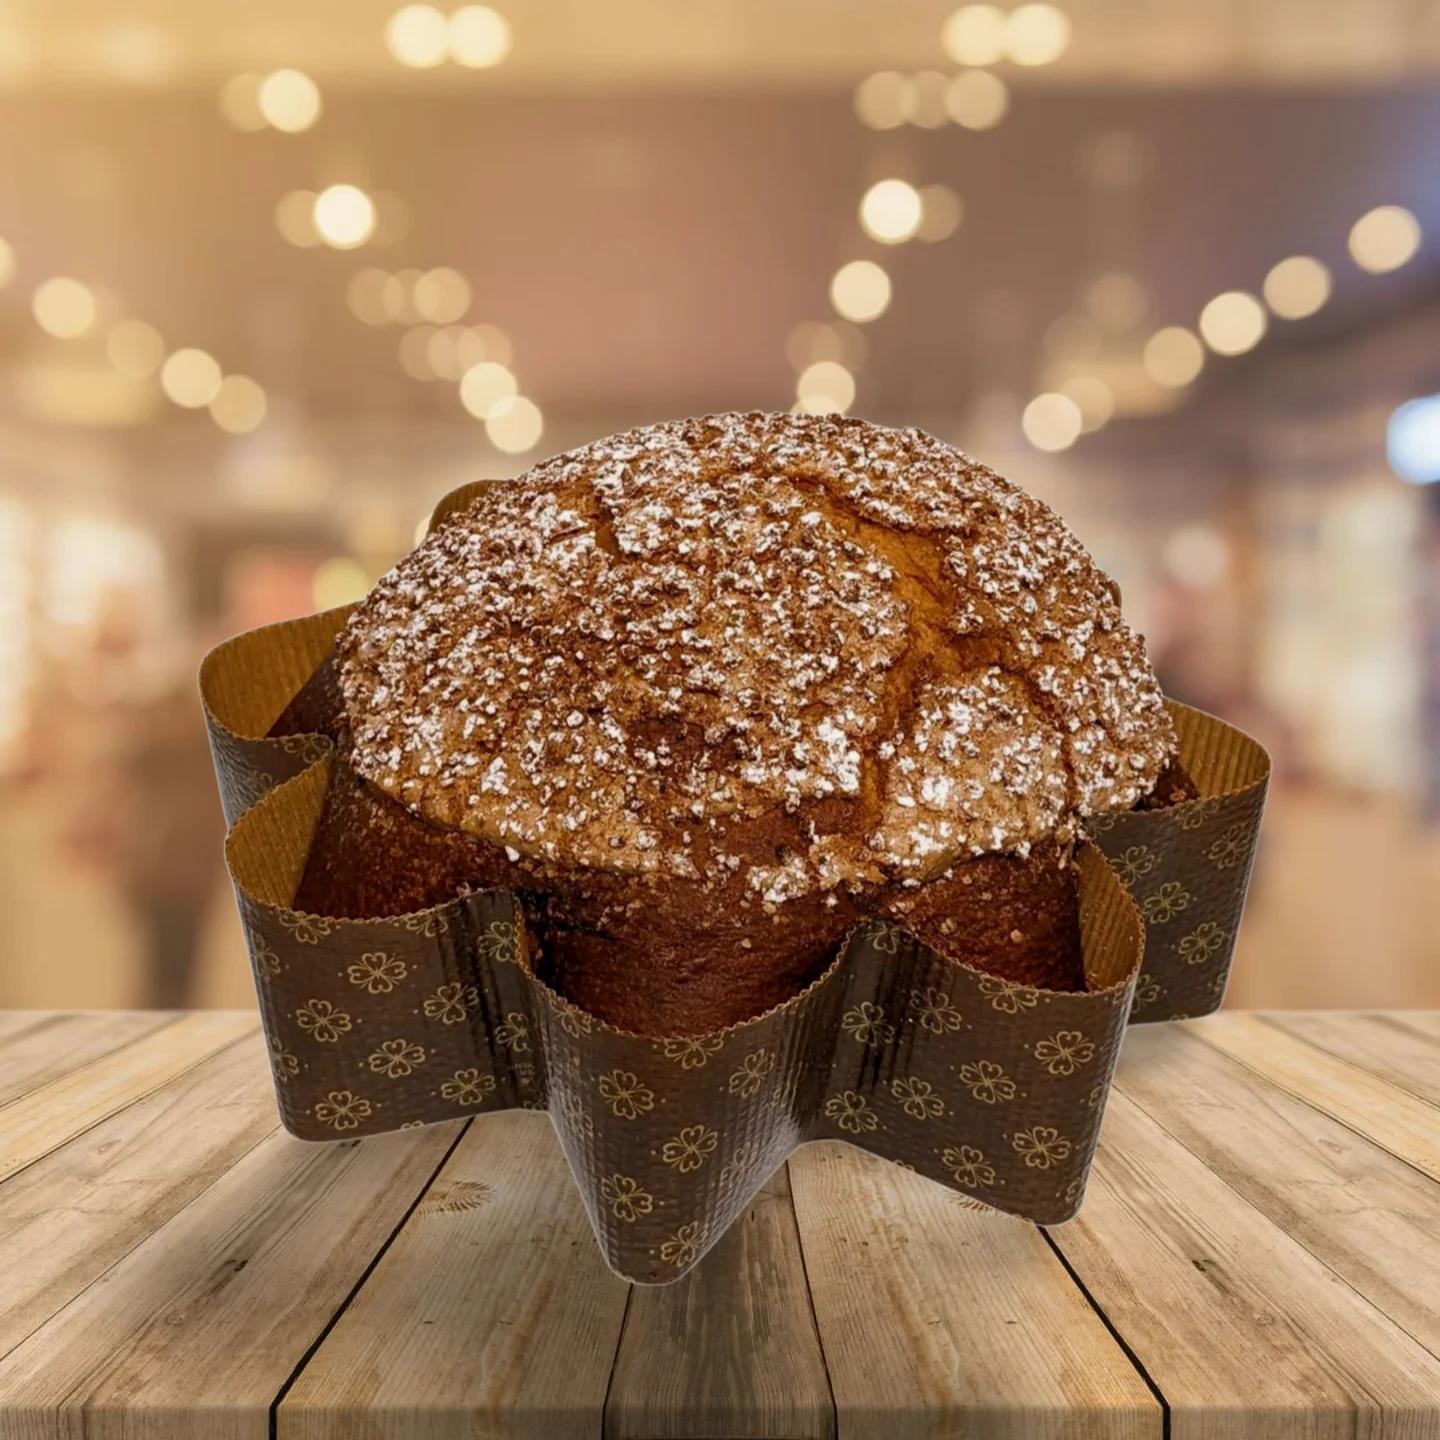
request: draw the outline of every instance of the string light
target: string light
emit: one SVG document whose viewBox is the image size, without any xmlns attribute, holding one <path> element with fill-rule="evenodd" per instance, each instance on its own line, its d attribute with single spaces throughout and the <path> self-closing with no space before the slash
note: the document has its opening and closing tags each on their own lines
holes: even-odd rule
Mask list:
<svg viewBox="0 0 1440 1440">
<path fill-rule="evenodd" d="M 1255 297 L 1243 291 L 1229 291 L 1216 296 L 1202 310 L 1199 321 L 1199 330 L 1207 345 L 1218 354 L 1232 356 L 1247 352 L 1260 342 L 1267 327 L 1266 310 Z"/>
<path fill-rule="evenodd" d="M 1370 273 L 1387 273 L 1403 266 L 1417 253 L 1423 237 L 1419 222 L 1409 210 L 1397 205 L 1387 205 L 1373 209 L 1356 221 L 1349 234 L 1349 250 L 1356 264 Z"/>
<path fill-rule="evenodd" d="M 1199 375 L 1204 363 L 1204 347 L 1192 331 L 1180 326 L 1164 327 L 1149 338 L 1144 348 L 1142 362 L 1146 371 L 1157 383 L 1170 388 L 1182 388 L 1190 383 Z"/>
<path fill-rule="evenodd" d="M 927 242 L 937 242 L 946 239 L 958 229 L 963 219 L 963 204 L 960 196 L 951 188 L 942 184 L 931 184 L 921 188 L 919 193 L 922 209 L 922 216 L 915 238 Z"/>
<path fill-rule="evenodd" d="M 65 339 L 76 338 L 88 332 L 95 323 L 98 308 L 94 294 L 84 283 L 70 277 L 61 276 L 48 279 L 38 286 L 32 298 L 32 314 L 41 328 L 54 337 Z"/>
<path fill-rule="evenodd" d="M 511 47 L 511 29 L 507 20 L 490 6 L 469 4 L 453 13 L 448 21 L 448 45 L 450 53 L 459 64 L 471 68 L 488 68 L 500 63 L 508 54 Z"/>
<path fill-rule="evenodd" d="M 860 222 L 866 233 L 881 243 L 896 244 L 912 238 L 920 227 L 923 214 L 923 202 L 916 188 L 903 180 L 891 178 L 876 183 L 863 195 L 859 208 Z"/>
<path fill-rule="evenodd" d="M 846 319 L 859 323 L 872 321 L 884 313 L 890 304 L 892 292 L 890 278 L 884 269 L 873 261 L 857 260 L 842 266 L 832 279 L 830 290 L 832 303 L 839 314 Z"/>
<path fill-rule="evenodd" d="M 1275 314 L 1286 319 L 1301 319 L 1314 314 L 1325 304 L 1331 294 L 1331 277 L 1326 265 L 1313 257 L 1298 255 L 1280 261 L 1268 272 L 1263 285 L 1263 294 L 1266 302 Z"/>
<path fill-rule="evenodd" d="M 393 57 L 403 65 L 413 68 L 431 68 L 444 62 L 449 46 L 449 24 L 444 14 L 433 6 L 426 4 L 412 4 L 404 7 L 390 17 L 385 30 L 385 42 Z"/>
<path fill-rule="evenodd" d="M 1009 104 L 1009 91 L 1003 79 L 984 69 L 969 69 L 961 72 L 949 81 L 945 94 L 945 109 L 955 123 L 972 130 L 983 131 L 999 124 L 1007 112 Z"/>
<path fill-rule="evenodd" d="M 942 45 L 948 55 L 958 66 L 989 66 L 1002 59 L 1007 49 L 1008 29 L 1005 15 L 997 6 L 989 4 L 970 4 L 953 11 L 943 25 L 941 37 Z"/>
<path fill-rule="evenodd" d="M 210 414 L 219 428 L 231 434 L 243 434 L 254 430 L 263 422 L 267 409 L 267 400 L 263 388 L 250 377 L 238 374 L 224 376 L 218 389 L 209 402 Z"/>
<path fill-rule="evenodd" d="M 479 420 L 488 420 L 492 412 L 500 402 L 515 397 L 518 393 L 518 384 L 513 374 L 502 364 L 492 361 L 482 361 L 466 370 L 461 380 L 459 394 L 462 406 Z"/>
<path fill-rule="evenodd" d="M 435 326 L 419 325 L 407 330 L 400 340 L 397 351 L 401 367 L 411 378 L 422 381 L 431 381 L 439 378 L 430 362 L 430 341 L 437 332 Z"/>
<path fill-rule="evenodd" d="M 492 444 L 502 451 L 511 454 L 523 453 L 533 448 L 543 434 L 543 418 L 537 404 L 522 395 L 500 399 L 491 409 L 485 420 L 486 433 Z"/>
<path fill-rule="evenodd" d="M 853 403 L 855 396 L 855 379 L 845 367 L 833 360 L 820 360 L 807 367 L 798 378 L 796 391 L 799 408 L 809 414 L 846 413 Z"/>
<path fill-rule="evenodd" d="M 208 406 L 220 390 L 223 378 L 221 368 L 216 360 L 205 351 L 197 348 L 184 348 L 174 352 L 165 360 L 160 373 L 161 385 L 167 396 L 175 403 L 185 408 L 199 409 Z"/>
<path fill-rule="evenodd" d="M 1143 318 L 1147 302 L 1145 290 L 1136 277 L 1124 272 L 1117 271 L 1097 278 L 1087 289 L 1085 303 L 1088 310 L 1101 325 L 1118 332 L 1129 330 Z"/>
<path fill-rule="evenodd" d="M 411 303 L 422 317 L 437 324 L 448 324 L 459 320 L 468 309 L 471 302 L 471 287 L 464 275 L 450 267 L 436 267 L 420 275 L 414 282 L 411 293 Z"/>
<path fill-rule="evenodd" d="M 315 197 L 312 214 L 315 229 L 326 244 L 338 249 L 351 249 L 363 245 L 371 236 L 375 227 L 375 210 L 373 202 L 364 191 L 351 184 L 338 184 L 327 187 Z"/>
<path fill-rule="evenodd" d="M 13 249 L 9 242 L 0 237 L 0 289 L 6 287 L 13 278 L 16 270 L 16 261 Z"/>
<path fill-rule="evenodd" d="M 1114 394 L 1101 378 L 1090 375 L 1078 375 L 1059 387 L 1059 393 L 1072 400 L 1079 410 L 1082 422 L 1082 433 L 1091 433 L 1100 429 L 1111 420 L 1115 411 Z"/>
<path fill-rule="evenodd" d="M 914 110 L 914 83 L 909 77 L 894 71 L 881 71 L 866 77 L 857 87 L 854 97 L 854 107 L 858 117 L 869 129 L 883 130 L 898 128 L 909 120 Z"/>
<path fill-rule="evenodd" d="M 937 71 L 922 71 L 913 76 L 913 100 L 909 119 L 912 124 L 925 129 L 938 129 L 944 127 L 949 119 L 947 108 L 947 96 L 949 77 Z"/>
<path fill-rule="evenodd" d="M 106 355 L 117 371 L 132 378 L 142 378 L 152 375 L 160 368 L 165 356 L 164 342 L 159 332 L 152 326 L 138 319 L 127 319 L 119 322 L 110 331 L 106 340 Z"/>
<path fill-rule="evenodd" d="M 1051 64 L 1062 56 L 1069 45 L 1071 34 L 1070 24 L 1064 13 L 1052 5 L 1044 3 L 1029 3 L 1018 6 L 1004 21 L 1004 48 L 1010 59 L 1021 66 L 1036 67 Z"/>
<path fill-rule="evenodd" d="M 269 74 L 259 83 L 255 98 L 257 107 L 264 120 L 274 128 L 287 133 L 299 133 L 311 127 L 320 116 L 322 104 L 319 88 L 307 74 L 293 69 L 281 69 Z"/>
<path fill-rule="evenodd" d="M 1048 392 L 1037 396 L 1029 402 L 1022 415 L 1022 431 L 1029 442 L 1037 449 L 1048 452 L 1062 451 L 1074 444 L 1082 432 L 1084 421 L 1079 405 L 1069 396 L 1056 392 Z"/>
<path fill-rule="evenodd" d="M 387 300 L 387 288 L 392 279 L 383 269 L 367 268 L 356 273 L 348 283 L 346 293 L 347 304 L 352 313 L 364 323 L 374 326 L 382 325 L 393 318 Z"/>
</svg>

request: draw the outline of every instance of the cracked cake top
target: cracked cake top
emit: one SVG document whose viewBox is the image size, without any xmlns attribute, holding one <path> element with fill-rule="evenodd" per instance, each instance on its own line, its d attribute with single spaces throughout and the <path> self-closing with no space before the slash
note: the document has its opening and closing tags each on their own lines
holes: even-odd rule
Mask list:
<svg viewBox="0 0 1440 1440">
<path fill-rule="evenodd" d="M 823 889 L 930 880 L 963 858 L 1073 835 L 1082 816 L 1127 809 L 1152 789 L 1176 741 L 1141 639 L 1123 622 L 1109 581 L 1051 510 L 970 457 L 922 433 L 833 417 L 749 413 L 645 426 L 545 461 L 520 478 L 487 486 L 388 573 L 351 616 L 337 651 L 356 770 L 404 805 L 439 826 L 463 829 L 540 865 L 744 885 L 769 906 Z"/>
</svg>

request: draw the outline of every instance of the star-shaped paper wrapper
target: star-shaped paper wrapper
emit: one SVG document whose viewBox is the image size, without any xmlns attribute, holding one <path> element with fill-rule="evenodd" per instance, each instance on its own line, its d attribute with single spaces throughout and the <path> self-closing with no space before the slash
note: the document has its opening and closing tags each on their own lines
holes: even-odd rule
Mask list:
<svg viewBox="0 0 1440 1440">
<path fill-rule="evenodd" d="M 627 1280 L 654 1284 L 677 1280 L 713 1245 L 787 1155 L 807 1140 L 843 1139 L 1007 1213 L 1050 1225 L 1078 1211 L 1126 1023 L 1195 1017 L 1217 1009 L 1224 992 L 1262 815 L 1270 761 L 1258 743 L 1213 717 L 1169 701 L 1186 767 L 1202 798 L 1168 808 L 1102 817 L 1078 854 L 1085 993 L 1061 993 L 1020 985 L 950 960 L 887 921 L 859 925 L 824 974 L 782 1006 L 714 1034 L 665 1040 L 622 1033 L 569 1003 L 533 974 L 510 892 L 477 893 L 419 912 L 358 922 L 292 910 L 333 764 L 331 741 L 319 735 L 263 737 L 318 665 L 353 606 L 239 634 L 210 653 L 201 666 L 201 692 L 229 834 L 225 849 L 250 954 L 283 1125 L 301 1140 L 338 1141 L 515 1107 L 549 1111 L 609 1266 Z"/>
</svg>

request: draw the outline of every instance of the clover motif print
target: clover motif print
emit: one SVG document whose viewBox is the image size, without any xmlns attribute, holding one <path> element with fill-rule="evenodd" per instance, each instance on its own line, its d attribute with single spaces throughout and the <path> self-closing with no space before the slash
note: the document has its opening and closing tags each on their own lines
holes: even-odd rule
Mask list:
<svg viewBox="0 0 1440 1440">
<path fill-rule="evenodd" d="M 959 1010 L 951 1005 L 949 994 L 932 987 L 910 990 L 910 999 L 920 1027 L 932 1033 L 939 1034 L 959 1030 L 964 1022 Z"/>
<path fill-rule="evenodd" d="M 478 1007 L 479 999 L 476 987 L 455 982 L 440 986 L 434 994 L 426 999 L 423 1007 L 425 1015 L 429 1018 L 439 1020 L 441 1024 L 449 1025 L 464 1022 L 470 1010 Z"/>
<path fill-rule="evenodd" d="M 664 1163 L 673 1167 L 680 1173 L 688 1173 L 700 1167 L 708 1156 L 716 1150 L 719 1137 L 717 1131 L 702 1124 L 682 1129 L 676 1137 L 664 1143 L 661 1152 Z"/>
<path fill-rule="evenodd" d="M 951 1174 L 957 1183 L 969 1189 L 994 1186 L 996 1173 L 992 1165 L 988 1163 L 982 1151 L 968 1144 L 944 1149 L 940 1156 L 942 1164 Z"/>
<path fill-rule="evenodd" d="M 550 994 L 548 998 L 552 1013 L 556 1016 L 562 1030 L 572 1037 L 578 1039 L 589 1035 L 592 1031 L 594 1022 L 591 1016 L 558 996 Z"/>
<path fill-rule="evenodd" d="M 642 1188 L 637 1179 L 616 1173 L 601 1181 L 601 1195 L 610 1205 L 612 1214 L 623 1222 L 632 1223 L 641 1215 L 650 1214 L 654 1203 L 653 1196 Z"/>
<path fill-rule="evenodd" d="M 885 1019 L 885 1008 L 867 1000 L 858 1006 L 846 1011 L 842 1018 L 842 1029 L 860 1044 L 865 1045 L 887 1044 L 895 1039 L 895 1027 Z"/>
<path fill-rule="evenodd" d="M 1147 923 L 1157 925 L 1167 923 L 1189 906 L 1191 897 L 1178 881 L 1170 881 L 1163 884 L 1158 891 L 1146 898 L 1142 904 L 1142 915 Z"/>
<path fill-rule="evenodd" d="M 613 1114 L 622 1119 L 633 1120 L 654 1108 L 654 1093 L 635 1073 L 614 1069 L 598 1077 L 597 1084 L 600 1095 L 609 1105 Z"/>
<path fill-rule="evenodd" d="M 1080 1031 L 1062 1030 L 1049 1039 L 1042 1040 L 1035 1045 L 1033 1053 L 1042 1066 L 1050 1075 L 1067 1076 L 1074 1074 L 1079 1067 L 1092 1059 L 1094 1054 L 1094 1045 Z"/>
<path fill-rule="evenodd" d="M 739 1068 L 731 1074 L 727 1086 L 729 1093 L 745 1098 L 754 1098 L 759 1092 L 766 1078 L 774 1069 L 774 1057 L 763 1048 L 747 1054 L 743 1059 Z"/>
<path fill-rule="evenodd" d="M 272 1037 L 269 1042 L 273 1073 L 283 1082 L 299 1074 L 300 1063 L 297 1056 L 290 1052 L 278 1037 Z"/>
<path fill-rule="evenodd" d="M 1111 861 L 1121 881 L 1127 888 L 1132 889 L 1139 880 L 1153 871 L 1157 863 L 1157 857 L 1145 845 L 1128 846 L 1121 856 Z"/>
<path fill-rule="evenodd" d="M 679 1064 L 682 1070 L 688 1070 L 704 1066 L 711 1057 L 719 1053 L 723 1046 L 722 1038 L 701 1036 L 664 1040 L 661 1045 L 664 1057 Z"/>
<path fill-rule="evenodd" d="M 400 958 L 384 952 L 371 952 L 364 954 L 347 968 L 346 972 L 349 982 L 364 989 L 371 995 L 390 994 L 408 973 L 406 963 Z"/>
<path fill-rule="evenodd" d="M 325 1099 L 314 1106 L 314 1113 L 317 1120 L 338 1132 L 358 1128 L 361 1122 L 372 1115 L 372 1107 L 370 1101 L 359 1096 L 348 1090 L 330 1092 Z"/>
<path fill-rule="evenodd" d="M 312 1039 L 320 1043 L 335 1043 L 342 1033 L 350 1032 L 353 1021 L 348 1013 L 338 1009 L 332 1002 L 322 999 L 313 999 L 294 1013 L 299 1027 L 308 1033 Z"/>
<path fill-rule="evenodd" d="M 330 919 L 282 908 L 276 912 L 280 922 L 292 935 L 297 942 L 302 944 L 317 945 L 321 939 L 328 937 L 334 928 L 334 923 Z"/>
<path fill-rule="evenodd" d="M 986 976 L 979 983 L 980 993 L 990 1001 L 992 1008 L 1001 1013 L 1016 1014 L 1021 1010 L 1035 1007 L 1039 997 L 1033 989 L 1009 980 Z"/>
<path fill-rule="evenodd" d="M 496 1083 L 492 1075 L 476 1068 L 467 1068 L 455 1071 L 440 1087 L 441 1097 L 459 1105 L 470 1106 L 482 1104 L 487 1095 L 495 1091 Z"/>
<path fill-rule="evenodd" d="M 1220 838 L 1215 841 L 1206 852 L 1208 858 L 1218 869 L 1225 870 L 1239 863 L 1246 853 L 1247 827 L 1242 823 L 1237 823 L 1228 827 Z"/>
<path fill-rule="evenodd" d="M 559 1111 L 573 1132 L 592 1138 L 595 1132 L 594 1121 L 586 1109 L 581 1095 L 576 1091 L 565 1089 L 559 1096 Z"/>
<path fill-rule="evenodd" d="M 853 1133 L 876 1130 L 879 1126 L 879 1116 L 870 1108 L 867 1099 L 852 1090 L 845 1090 L 829 1098 L 825 1103 L 824 1112 L 840 1129 Z"/>
<path fill-rule="evenodd" d="M 892 1079 L 890 1087 L 892 1095 L 900 1101 L 906 1114 L 919 1121 L 945 1114 L 944 1101 L 936 1094 L 930 1082 L 912 1077 Z"/>
<path fill-rule="evenodd" d="M 367 1062 L 371 1071 L 393 1079 L 410 1075 L 426 1059 L 426 1052 L 423 1046 L 401 1038 L 385 1041 L 378 1049 L 369 1056 Z"/>
<path fill-rule="evenodd" d="M 967 1087 L 976 1101 L 988 1105 L 1013 1099 L 1017 1092 L 1016 1084 L 1005 1072 L 1002 1066 L 992 1061 L 980 1061 L 959 1066 L 956 1073 L 961 1083 Z"/>
<path fill-rule="evenodd" d="M 525 1013 L 516 1011 L 507 1013 L 504 1022 L 495 1029 L 495 1040 L 498 1045 L 515 1053 L 528 1053 L 530 1048 L 529 1041 L 529 1021 Z"/>
<path fill-rule="evenodd" d="M 1179 942 L 1178 951 L 1181 958 L 1189 965 L 1199 965 L 1213 958 L 1223 946 L 1227 938 L 1225 930 L 1215 921 L 1205 921 Z"/>
<path fill-rule="evenodd" d="M 684 1269 L 697 1259 L 704 1234 L 704 1227 L 701 1221 L 696 1220 L 680 1226 L 674 1236 L 660 1245 L 660 1258 L 680 1269 Z"/>
<path fill-rule="evenodd" d="M 405 916 L 400 922 L 405 930 L 430 940 L 449 931 L 449 922 L 440 910 L 431 910 L 423 913 Z"/>
<path fill-rule="evenodd" d="M 282 963 L 277 953 L 262 940 L 256 942 L 252 951 L 252 962 L 257 973 L 267 978 L 277 978 L 282 972 Z"/>
<path fill-rule="evenodd" d="M 519 939 L 517 926 L 506 922 L 496 921 L 490 923 L 476 939 L 477 952 L 481 958 L 495 964 L 518 964 Z"/>
<path fill-rule="evenodd" d="M 1147 1006 L 1156 1002 L 1162 995 L 1163 989 L 1154 976 L 1147 974 L 1142 974 L 1139 979 L 1134 994 L 1134 1005 L 1139 1006 Z"/>
<path fill-rule="evenodd" d="M 885 954 L 897 954 L 903 932 L 900 928 L 883 922 L 875 922 L 868 935 L 868 942 L 875 951 Z"/>
<path fill-rule="evenodd" d="M 1029 1130 L 1018 1132 L 1012 1136 L 1012 1146 L 1024 1159 L 1025 1166 L 1033 1168 L 1047 1169 L 1067 1158 L 1071 1150 L 1071 1142 L 1060 1135 L 1059 1131 L 1052 1127 L 1036 1126 Z"/>
</svg>

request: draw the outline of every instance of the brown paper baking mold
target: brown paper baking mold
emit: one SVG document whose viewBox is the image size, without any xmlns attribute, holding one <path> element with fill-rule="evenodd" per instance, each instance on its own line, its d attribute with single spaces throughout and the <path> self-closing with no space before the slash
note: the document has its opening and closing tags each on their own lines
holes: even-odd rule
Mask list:
<svg viewBox="0 0 1440 1440">
<path fill-rule="evenodd" d="M 889 922 L 859 925 L 824 975 L 781 1007 L 712 1035 L 666 1040 L 624 1034 L 567 1002 L 532 974 L 514 901 L 507 892 L 479 892 L 419 913 L 358 922 L 291 910 L 329 778 L 331 744 L 322 736 L 261 737 L 323 658 L 350 607 L 243 634 L 215 649 L 201 667 L 201 689 L 229 832 L 225 849 L 250 953 L 283 1124 L 302 1140 L 339 1140 L 515 1107 L 549 1111 L 609 1266 L 636 1283 L 667 1283 L 693 1267 L 791 1151 L 811 1139 L 844 1139 L 1015 1216 L 1053 1225 L 1078 1211 L 1126 1020 L 1177 1018 L 1210 1012 L 1223 995 L 1261 814 L 1269 763 L 1259 745 L 1213 718 L 1173 704 L 1184 762 L 1203 794 L 1195 803 L 1109 818 L 1079 855 L 1086 993 L 1060 993 L 1019 985 L 951 961 Z"/>
</svg>

